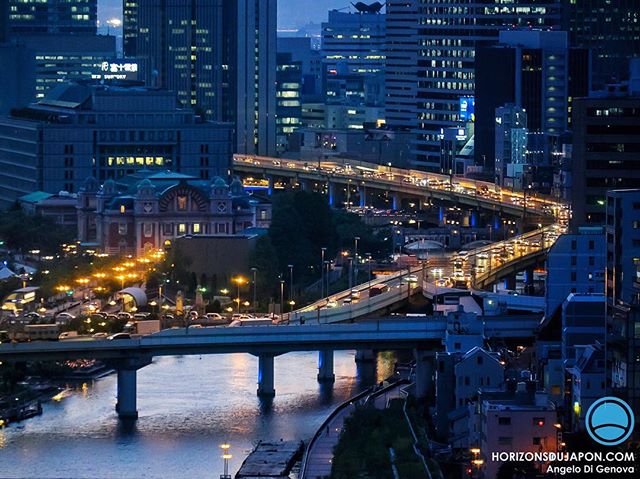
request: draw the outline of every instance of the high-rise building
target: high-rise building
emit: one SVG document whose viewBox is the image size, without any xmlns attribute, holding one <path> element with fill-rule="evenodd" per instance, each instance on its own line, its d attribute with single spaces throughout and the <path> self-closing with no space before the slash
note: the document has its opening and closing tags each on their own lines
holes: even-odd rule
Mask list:
<svg viewBox="0 0 640 479">
<path fill-rule="evenodd" d="M 386 2 L 385 27 L 386 32 L 385 97 L 385 121 L 387 126 L 392 129 L 405 130 L 415 130 L 417 123 L 417 105 L 416 101 L 418 78 L 417 56 L 418 54 L 419 0 L 395 0 Z"/>
<path fill-rule="evenodd" d="M 140 170 L 171 170 L 207 180 L 217 176 L 227 176 L 232 157 L 231 144 L 232 126 L 224 123 L 206 122 L 190 109 L 176 108 L 176 98 L 173 92 L 136 86 L 116 86 L 80 83 L 69 83 L 54 89 L 44 98 L 26 108 L 14 110 L 11 116 L 0 118 L 0 207 L 7 208 L 23 195 L 37 191 L 56 193 L 60 191 L 76 192 L 87 177 L 93 177 L 100 182 L 125 176 Z"/>
<path fill-rule="evenodd" d="M 545 292 L 545 317 L 550 318 L 557 313 L 558 309 L 571 293 L 582 295 L 597 294 L 604 294 L 604 283 L 606 263 L 606 244 L 604 231 L 603 227 L 580 227 L 576 233 L 561 235 L 551 248 L 547 257 L 547 276 Z"/>
<path fill-rule="evenodd" d="M 493 147 L 495 124 L 493 120 L 496 108 L 511 102 L 526 111 L 528 129 L 532 132 L 540 132 L 557 137 L 568 129 L 570 98 L 587 96 L 589 92 L 588 83 L 583 80 L 589 77 L 589 51 L 569 48 L 566 32 L 537 30 L 500 31 L 498 44 L 487 47 L 479 47 L 476 52 L 475 73 L 475 115 L 477 122 L 475 141 L 475 158 L 479 165 L 483 158 L 489 159 L 489 167 L 496 153 Z"/>
<path fill-rule="evenodd" d="M 573 0 L 563 2 L 565 10 L 563 14 L 563 30 L 570 32 L 570 44 L 575 47 L 589 48 L 592 52 L 593 66 L 593 84 L 596 89 L 602 88 L 608 82 L 625 80 L 628 75 L 627 67 L 629 59 L 640 56 L 640 3 L 636 0 Z"/>
<path fill-rule="evenodd" d="M 414 153 L 414 166 L 435 171 L 439 168 L 439 133 L 442 128 L 457 126 L 461 119 L 459 98 L 473 96 L 475 86 L 474 61 L 476 48 L 497 43 L 499 31 L 519 27 L 543 28 L 560 24 L 560 0 L 526 0 L 506 2 L 496 2 L 484 0 L 471 0 L 465 3 L 458 0 L 420 0 L 420 16 L 418 64 L 419 77 L 418 92 L 418 120 Z"/>
<path fill-rule="evenodd" d="M 337 108 L 347 114 L 358 106 L 370 109 L 369 113 L 375 110 L 375 121 L 381 120 L 384 114 L 383 106 L 385 99 L 384 87 L 385 51 L 385 15 L 375 11 L 364 10 L 352 13 L 333 10 L 329 12 L 328 22 L 322 23 L 322 55 L 326 74 L 325 88 L 327 104 L 338 105 L 346 108 Z M 334 128 L 335 124 L 327 120 L 328 128 Z M 364 128 L 363 123 L 354 125 L 357 128 Z"/>
<path fill-rule="evenodd" d="M 510 165 L 519 165 L 522 169 L 525 165 L 525 154 L 527 138 L 527 112 L 522 108 L 513 104 L 508 104 L 495 109 L 494 131 L 495 153 L 495 173 L 496 183 L 504 185 L 504 178 L 507 174 L 507 167 Z"/>
<path fill-rule="evenodd" d="M 301 66 L 302 80 L 302 87 L 301 98 L 304 103 L 316 102 L 324 100 L 323 85 L 323 64 L 321 55 L 319 50 L 312 48 L 311 38 L 307 37 L 277 37 L 277 53 L 291 53 L 291 59 L 296 62 L 300 62 Z"/>
<path fill-rule="evenodd" d="M 640 260 L 640 189 L 608 191 L 606 199 L 607 261 L 606 278 L 607 314 L 606 356 L 608 373 L 607 380 L 607 394 L 621 397 L 627 401 L 636 415 L 636 422 L 640 419 L 640 336 Z"/>
<path fill-rule="evenodd" d="M 630 91 L 628 84 L 610 85 L 608 90 L 595 93 L 591 97 L 575 99 L 573 103 L 573 141 L 571 170 L 572 220 L 573 227 L 586 224 L 601 225 L 605 224 L 607 190 L 640 187 L 640 98 L 640 91 Z"/>
<path fill-rule="evenodd" d="M 379 13 L 361 12 L 353 13 L 331 10 L 328 15 L 328 22 L 322 23 L 322 46 L 321 50 L 326 70 L 329 74 L 380 74 L 384 73 L 385 55 L 385 15 Z"/>
<path fill-rule="evenodd" d="M 277 113 L 276 126 L 277 152 L 282 153 L 288 149 L 288 136 L 301 126 L 302 118 L 301 102 L 303 77 L 302 76 L 302 61 L 292 61 L 292 53 L 277 53 L 277 66 L 276 109 Z"/>
<path fill-rule="evenodd" d="M 157 72 L 156 86 L 175 91 L 181 104 L 211 119 L 235 123 L 235 148 L 237 152 L 270 155 L 275 154 L 276 2 L 272 0 L 146 0 L 126 1 L 124 10 L 125 54 L 149 58 L 150 67 Z"/>
<path fill-rule="evenodd" d="M 97 34 L 97 0 L 3 0 L 2 4 L 8 2 L 9 12 L 9 20 L 8 24 L 10 33 L 25 34 L 72 34 L 76 35 L 91 34 Z"/>
</svg>

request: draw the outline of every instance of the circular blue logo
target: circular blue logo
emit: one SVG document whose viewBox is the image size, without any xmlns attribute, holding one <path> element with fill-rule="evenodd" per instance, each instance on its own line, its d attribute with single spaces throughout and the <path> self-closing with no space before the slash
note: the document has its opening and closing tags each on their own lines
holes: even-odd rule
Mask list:
<svg viewBox="0 0 640 479">
<path fill-rule="evenodd" d="M 633 432 L 634 424 L 634 415 L 629 405 L 621 399 L 612 396 L 599 399 L 592 404 L 589 408 L 586 415 L 585 422 L 587 431 L 591 438 L 602 445 L 613 446 L 620 444 L 628 439 Z"/>
</svg>

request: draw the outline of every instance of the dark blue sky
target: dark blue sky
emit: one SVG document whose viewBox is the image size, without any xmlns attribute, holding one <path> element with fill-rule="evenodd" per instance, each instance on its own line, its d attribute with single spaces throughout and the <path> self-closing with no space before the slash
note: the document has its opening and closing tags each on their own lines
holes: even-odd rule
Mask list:
<svg viewBox="0 0 640 479">
<path fill-rule="evenodd" d="M 341 8 L 350 6 L 350 0 L 278 0 L 278 6 L 279 28 L 286 28 L 302 26 L 311 21 L 317 23 L 326 20 L 328 10 L 336 8 Z M 122 0 L 98 0 L 99 10 L 99 18 L 103 20 L 114 17 L 121 17 Z"/>
</svg>

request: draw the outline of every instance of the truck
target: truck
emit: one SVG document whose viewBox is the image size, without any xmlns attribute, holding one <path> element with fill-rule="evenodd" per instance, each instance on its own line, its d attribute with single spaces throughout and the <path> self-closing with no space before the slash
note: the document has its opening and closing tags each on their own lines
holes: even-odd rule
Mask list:
<svg viewBox="0 0 640 479">
<path fill-rule="evenodd" d="M 132 321 L 128 322 L 125 326 L 124 331 L 131 334 L 143 335 L 147 335 L 155 333 L 161 331 L 160 320 L 142 320 L 140 321 Z"/>
</svg>

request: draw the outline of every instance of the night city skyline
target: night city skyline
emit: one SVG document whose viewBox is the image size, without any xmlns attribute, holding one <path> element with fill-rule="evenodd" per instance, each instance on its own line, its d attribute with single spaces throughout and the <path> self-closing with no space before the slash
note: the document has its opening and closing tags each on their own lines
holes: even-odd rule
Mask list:
<svg viewBox="0 0 640 479">
<path fill-rule="evenodd" d="M 398 0 L 378 1 L 242 0 L 4 0 L 0 1 L 0 295 L 0 479 L 472 479 L 635 478 L 640 467 L 640 3 L 636 0 Z"/>
</svg>

